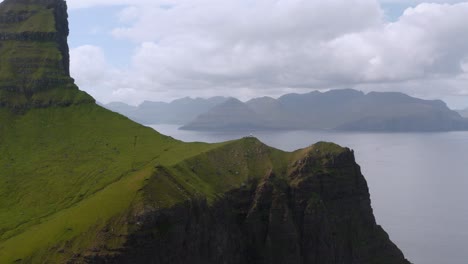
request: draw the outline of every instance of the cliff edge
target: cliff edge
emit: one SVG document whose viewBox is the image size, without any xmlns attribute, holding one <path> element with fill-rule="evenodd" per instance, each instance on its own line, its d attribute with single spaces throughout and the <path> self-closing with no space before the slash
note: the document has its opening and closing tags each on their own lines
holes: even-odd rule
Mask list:
<svg viewBox="0 0 468 264">
<path fill-rule="evenodd" d="M 101 245 L 72 261 L 72 263 L 188 263 L 197 264 L 208 263 L 285 264 L 324 264 L 328 263 L 371 264 L 386 264 L 409 263 L 398 248 L 391 242 L 387 234 L 376 222 L 372 211 L 367 184 L 351 150 L 331 143 L 320 142 L 308 148 L 288 154 L 284 153 L 282 159 L 290 161 L 285 167 L 279 166 L 266 167 L 263 171 L 251 174 L 237 187 L 226 191 L 212 201 L 195 195 L 169 208 L 162 209 L 158 204 L 162 202 L 152 194 L 154 185 L 161 178 L 177 179 L 176 173 L 184 167 L 191 168 L 194 177 L 209 177 L 210 172 L 199 173 L 197 168 L 200 160 L 196 157 L 170 168 L 158 168 L 149 183 L 143 190 L 146 198 L 142 211 L 135 211 L 127 222 L 131 223 L 122 248 L 110 251 L 104 246 L 120 235 L 108 232 Z M 229 164 L 229 156 L 224 156 L 219 153 L 235 153 L 240 141 L 205 154 L 210 159 L 217 159 L 218 164 Z M 273 164 L 275 152 L 254 139 L 247 139 L 259 156 L 266 156 L 263 162 Z M 249 167 L 246 163 L 249 153 L 238 153 L 237 169 Z M 223 176 L 231 174 L 220 166 L 219 179 L 213 180 L 212 185 L 222 184 Z M 180 193 L 191 194 L 190 189 L 184 189 L 183 183 L 179 183 Z"/>
</svg>

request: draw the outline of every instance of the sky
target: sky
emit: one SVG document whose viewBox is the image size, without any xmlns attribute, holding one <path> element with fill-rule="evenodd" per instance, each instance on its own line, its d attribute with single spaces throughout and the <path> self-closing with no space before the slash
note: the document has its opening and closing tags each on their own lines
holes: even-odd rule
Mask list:
<svg viewBox="0 0 468 264">
<path fill-rule="evenodd" d="M 352 88 L 364 91 L 396 91 L 426 99 L 443 99 L 453 108 L 468 108 L 468 1 L 434 0 L 430 2 L 414 0 L 177 0 L 68 0 L 71 33 L 69 39 L 71 51 L 71 72 L 78 85 L 101 102 L 120 101 L 135 105 L 145 100 L 168 101 L 182 97 L 233 96 L 244 100 L 260 96 L 277 96 L 292 92 L 304 93 L 314 90 Z"/>
</svg>

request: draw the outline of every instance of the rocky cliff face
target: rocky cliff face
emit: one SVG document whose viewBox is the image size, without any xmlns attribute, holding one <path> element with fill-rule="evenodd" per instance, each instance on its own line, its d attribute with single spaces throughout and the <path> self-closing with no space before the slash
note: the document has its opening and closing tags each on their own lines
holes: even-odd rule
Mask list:
<svg viewBox="0 0 468 264">
<path fill-rule="evenodd" d="M 19 110 L 34 107 L 42 107 L 52 105 L 67 105 L 85 102 L 93 102 L 93 99 L 84 93 L 79 91 L 70 75 L 69 64 L 69 51 L 67 40 L 69 34 L 67 8 L 66 2 L 62 0 L 6 0 L 0 4 L 0 106 L 13 108 Z"/>
<path fill-rule="evenodd" d="M 348 149 L 343 149 L 337 152 L 326 152 L 322 143 L 313 147 L 301 158 L 291 163 L 287 173 L 283 175 L 271 171 L 262 178 L 254 180 L 242 187 L 228 192 L 211 204 L 203 199 L 191 199 L 170 209 L 159 210 L 150 207 L 130 219 L 134 226 L 127 236 L 124 247 L 110 253 L 96 249 L 86 256 L 79 256 L 71 263 L 189 263 L 196 264 L 217 263 L 236 264 L 240 263 L 305 264 L 347 263 L 352 264 L 409 263 L 398 248 L 390 241 L 388 236 L 382 228 L 376 224 L 371 207 L 367 185 L 354 158 L 353 152 Z"/>
</svg>

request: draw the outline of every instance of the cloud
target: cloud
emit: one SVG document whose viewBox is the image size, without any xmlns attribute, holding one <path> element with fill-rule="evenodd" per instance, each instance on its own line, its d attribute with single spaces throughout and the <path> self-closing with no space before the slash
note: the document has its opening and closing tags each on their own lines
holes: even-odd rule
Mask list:
<svg viewBox="0 0 468 264">
<path fill-rule="evenodd" d="M 400 81 L 449 77 L 453 77 L 463 73 L 462 62 L 468 55 L 468 40 L 463 34 L 468 28 L 468 3 L 453 5 L 423 4 L 407 9 L 397 22 L 384 24 L 382 28 L 349 34 L 336 39 L 332 42 L 332 49 L 341 52 L 345 52 L 365 47 L 365 52 L 355 52 L 352 57 L 358 67 L 355 73 L 362 82 L 370 82 Z M 338 64 L 344 57 L 339 55 L 337 60 L 332 64 Z"/>
<path fill-rule="evenodd" d="M 324 44 L 344 35 L 380 26 L 382 22 L 382 11 L 375 1 L 362 0 L 356 1 L 262 1 L 253 2 L 228 0 L 222 2 L 209 0 L 196 3 L 185 1 L 169 9 L 157 8 L 150 9 L 141 7 L 139 11 L 139 18 L 132 26 L 114 29 L 114 37 L 129 39 L 138 43 L 142 43 L 134 58 L 134 63 L 141 70 L 154 75 L 162 84 L 173 88 L 190 86 L 194 88 L 204 89 L 213 87 L 260 88 L 294 87 L 316 85 L 323 83 L 328 72 L 322 72 L 321 65 L 315 63 L 327 58 L 324 48 Z M 136 7 L 131 7 L 133 15 Z"/>
<path fill-rule="evenodd" d="M 451 4 L 467 2 L 464 0 L 433 0 L 429 1 L 425 0 L 379 0 L 380 3 L 385 3 L 383 4 L 389 3 L 393 3 L 409 5 L 413 5 L 417 4 L 426 3 L 431 2 L 429 3 L 447 4 Z"/>
<path fill-rule="evenodd" d="M 399 90 L 424 97 L 442 97 L 448 95 L 467 94 L 468 38 L 464 37 L 468 29 L 468 3 L 449 4 L 423 3 L 407 9 L 395 22 L 387 22 L 380 3 L 374 0 L 259 0 L 255 1 L 235 0 L 175 0 L 168 3 L 157 1 L 146 2 L 138 0 L 123 8 L 119 15 L 121 21 L 127 25 L 116 27 L 111 33 L 117 40 L 130 40 L 137 46 L 129 68 L 123 71 L 113 70 L 103 75 L 113 79 L 111 91 L 141 91 L 147 96 L 160 96 L 152 100 L 163 99 L 186 95 L 234 95 L 241 97 L 278 94 L 282 91 L 291 91 L 303 88 L 326 89 L 353 87 L 368 90 Z M 83 82 L 92 80 L 93 72 L 77 71 L 76 79 Z M 79 68 L 86 64 L 78 62 L 76 53 L 71 62 Z M 131 80 L 126 82 L 122 76 Z"/>
<path fill-rule="evenodd" d="M 71 65 L 71 71 L 74 77 L 78 79 L 81 85 L 88 86 L 99 82 L 108 78 L 110 72 L 108 72 L 109 65 L 107 65 L 106 59 L 102 50 L 98 47 L 90 45 L 86 45 L 70 50 L 70 55 L 73 61 Z"/>
<path fill-rule="evenodd" d="M 108 63 L 103 51 L 100 47 L 89 45 L 86 45 L 71 49 L 70 53 L 71 61 L 71 75 L 75 78 L 77 83 L 80 87 L 95 96 L 98 101 L 106 101 L 109 99 L 112 101 L 126 101 L 132 103 L 133 97 L 137 96 L 136 90 L 132 87 L 134 83 L 132 80 L 135 76 L 129 72 L 116 69 Z"/>
<path fill-rule="evenodd" d="M 69 8 L 73 9 L 82 8 L 90 8 L 98 6 L 116 6 L 120 5 L 123 6 L 135 4 L 140 5 L 152 5 L 159 2 L 163 2 L 164 1 L 152 0 L 67 0 L 67 4 Z"/>
<path fill-rule="evenodd" d="M 111 6 L 122 5 L 120 6 L 129 5 L 154 5 L 152 6 L 161 5 L 168 5 L 177 4 L 184 1 L 178 0 L 67 0 L 68 6 L 71 8 L 89 8 L 99 6 Z M 409 6 L 427 2 L 427 0 L 378 0 L 377 2 L 385 4 L 404 4 Z M 464 0 L 432 0 L 428 2 L 434 3 L 447 3 L 451 4 L 465 2 Z M 196 2 L 201 1 L 199 0 L 195 0 Z M 1 3 L 4 0 L 0 0 Z"/>
<path fill-rule="evenodd" d="M 74 48 L 70 50 L 71 64 L 71 74 L 75 79 L 78 86 L 92 95 L 99 101 L 105 103 L 116 101 L 123 101 L 130 104 L 136 105 L 145 100 L 154 99 L 176 99 L 184 96 L 188 91 L 183 89 L 175 91 L 167 87 L 160 86 L 160 78 L 156 79 L 152 78 L 155 69 L 151 70 L 149 75 L 149 69 L 143 69 L 136 64 L 132 68 L 124 69 L 120 69 L 115 67 L 109 63 L 101 47 L 90 45 L 85 45 Z M 208 91 L 207 97 L 215 91 Z"/>
</svg>

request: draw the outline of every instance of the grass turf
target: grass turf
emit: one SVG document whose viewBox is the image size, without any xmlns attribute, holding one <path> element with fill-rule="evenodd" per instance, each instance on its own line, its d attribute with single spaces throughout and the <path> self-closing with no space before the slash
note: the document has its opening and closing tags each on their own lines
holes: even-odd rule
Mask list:
<svg viewBox="0 0 468 264">
<path fill-rule="evenodd" d="M 149 165 L 154 170 L 154 164 L 170 166 L 184 159 L 220 146 L 201 143 L 186 144 L 163 135 L 131 121 L 124 117 L 92 104 L 84 104 L 63 108 L 56 107 L 30 110 L 25 115 L 15 115 L 4 109 L 0 110 L 0 154 L 0 237 L 0 263 L 6 263 L 3 258 L 5 252 L 15 252 L 6 249 L 5 241 L 28 230 L 36 230 L 45 222 L 49 222 L 51 216 L 57 217 L 57 213 L 62 214 L 64 209 L 70 208 L 102 191 L 130 175 L 147 170 Z M 116 211 L 110 210 L 114 207 L 95 202 L 94 209 L 76 214 L 78 219 L 90 219 L 89 224 L 94 223 L 93 213 L 101 207 L 100 214 L 105 214 L 110 218 Z M 51 225 L 57 230 L 67 230 L 66 226 Z M 121 197 L 133 197 L 120 189 Z M 118 205 L 125 207 L 125 202 Z M 104 197 L 97 201 L 105 201 Z M 109 201 L 115 200 L 109 196 Z M 21 246 L 25 250 L 29 247 Z"/>
</svg>

